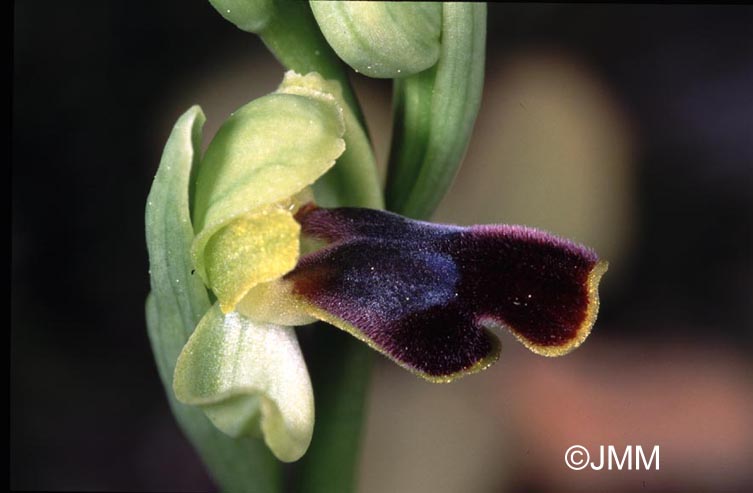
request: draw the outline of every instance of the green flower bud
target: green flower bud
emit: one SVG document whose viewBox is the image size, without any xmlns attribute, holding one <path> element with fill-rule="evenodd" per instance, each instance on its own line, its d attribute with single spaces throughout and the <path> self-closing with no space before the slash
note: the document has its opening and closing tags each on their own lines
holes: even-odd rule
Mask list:
<svg viewBox="0 0 753 493">
<path fill-rule="evenodd" d="M 437 62 L 440 51 L 440 38 L 442 23 L 442 4 L 426 2 L 336 1 L 330 2 L 310 1 L 311 8 L 323 34 L 336 53 L 355 70 L 371 77 L 384 78 L 396 78 L 418 73 L 432 66 Z"/>
<path fill-rule="evenodd" d="M 209 0 L 211 5 L 227 20 L 235 25 L 241 30 L 253 33 L 258 33 L 267 25 L 274 12 L 274 0 Z"/>
</svg>

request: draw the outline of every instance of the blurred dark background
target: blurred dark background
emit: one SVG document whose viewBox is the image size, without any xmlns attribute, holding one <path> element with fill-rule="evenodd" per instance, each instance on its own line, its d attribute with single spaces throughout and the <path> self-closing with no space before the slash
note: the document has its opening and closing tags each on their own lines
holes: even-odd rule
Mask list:
<svg viewBox="0 0 753 493">
<path fill-rule="evenodd" d="M 379 360 L 361 474 L 363 491 L 451 491 L 456 483 L 471 491 L 629 491 L 656 487 L 664 491 L 751 491 L 753 483 L 748 461 L 753 454 L 753 364 L 753 21 L 750 6 L 568 5 L 490 5 L 485 98 L 466 164 L 436 218 L 448 222 L 520 222 L 546 228 L 594 246 L 612 264 L 602 287 L 602 309 L 595 333 L 579 351 L 561 361 L 536 359 L 505 338 L 502 361 L 490 371 L 449 386 L 429 386 Z M 22 490 L 198 491 L 215 489 L 201 464 L 171 419 L 146 338 L 142 305 L 149 287 L 142 218 L 145 198 L 171 124 L 190 104 L 201 103 L 208 115 L 207 138 L 234 107 L 274 89 L 283 72 L 255 37 L 236 30 L 204 2 L 15 2 L 14 19 L 11 167 L 12 181 L 10 488 Z M 627 443 L 662 444 L 663 470 L 647 477 L 623 474 L 580 476 L 564 468 L 561 457 L 568 443 Z M 385 157 L 389 131 L 389 83 L 357 79 L 380 157 Z"/>
</svg>

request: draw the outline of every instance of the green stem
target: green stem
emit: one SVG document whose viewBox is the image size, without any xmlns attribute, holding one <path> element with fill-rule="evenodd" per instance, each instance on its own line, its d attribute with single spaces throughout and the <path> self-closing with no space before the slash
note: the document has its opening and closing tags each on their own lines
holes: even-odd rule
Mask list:
<svg viewBox="0 0 753 493">
<path fill-rule="evenodd" d="M 355 94 L 350 83 L 346 66 L 337 56 L 329 45 L 319 29 L 307 1 L 299 0 L 277 0 L 274 5 L 275 12 L 269 22 L 258 34 L 267 47 L 286 68 L 304 74 L 315 71 L 327 79 L 337 80 L 341 84 L 345 100 L 353 110 L 363 128 L 366 129 L 366 123 Z"/>
<path fill-rule="evenodd" d="M 364 344 L 343 331 L 322 323 L 305 330 L 312 331 L 307 345 L 306 333 L 302 339 L 314 390 L 316 406 L 316 421 L 312 443 L 307 453 L 296 465 L 294 491 L 310 493 L 350 492 L 356 489 L 362 429 L 374 352 Z"/>
</svg>

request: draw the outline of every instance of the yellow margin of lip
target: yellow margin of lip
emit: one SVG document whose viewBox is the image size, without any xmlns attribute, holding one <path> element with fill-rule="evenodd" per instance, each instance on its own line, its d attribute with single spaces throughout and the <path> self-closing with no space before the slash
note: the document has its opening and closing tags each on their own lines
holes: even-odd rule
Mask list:
<svg viewBox="0 0 753 493">
<path fill-rule="evenodd" d="M 485 331 L 487 336 L 492 344 L 492 349 L 485 357 L 476 362 L 471 366 L 452 374 L 444 375 L 431 375 L 409 366 L 405 363 L 396 359 L 390 355 L 368 338 L 361 331 L 351 324 L 320 309 L 306 302 L 301 301 L 299 297 L 299 302 L 307 313 L 311 316 L 319 320 L 329 323 L 346 332 L 367 345 L 374 350 L 382 354 L 400 366 L 414 374 L 432 383 L 448 383 L 465 376 L 482 371 L 488 368 L 498 360 L 501 350 L 501 344 L 498 338 L 486 329 Z"/>
<path fill-rule="evenodd" d="M 599 300 L 598 287 L 600 280 L 608 268 L 608 261 L 599 260 L 594 266 L 588 276 L 587 281 L 587 293 L 588 301 L 585 316 L 574 337 L 565 344 L 557 346 L 546 346 L 533 343 L 520 335 L 514 331 L 512 331 L 516 338 L 531 351 L 537 354 L 548 357 L 555 357 L 564 355 L 570 352 L 582 344 L 589 335 L 596 320 L 599 308 Z"/>
</svg>

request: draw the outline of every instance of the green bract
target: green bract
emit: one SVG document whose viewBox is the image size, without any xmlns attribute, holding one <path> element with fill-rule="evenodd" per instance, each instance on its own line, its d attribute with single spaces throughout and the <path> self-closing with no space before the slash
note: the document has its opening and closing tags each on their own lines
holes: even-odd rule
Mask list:
<svg viewBox="0 0 753 493">
<path fill-rule="evenodd" d="M 342 108 L 333 93 L 332 85 L 317 74 L 303 76 L 289 72 L 276 92 L 249 103 L 233 114 L 222 126 L 206 151 L 197 174 L 194 219 L 197 234 L 192 249 L 196 271 L 217 296 L 224 313 L 231 311 L 244 294 L 255 285 L 281 276 L 294 267 L 298 257 L 298 226 L 293 219 L 293 214 L 302 201 L 299 194 L 332 167 L 345 148 L 343 138 L 345 127 Z"/>
<path fill-rule="evenodd" d="M 448 189 L 460 165 L 468 144 L 481 100 L 484 72 L 486 25 L 486 5 L 482 3 L 447 2 L 440 5 L 442 9 L 442 44 L 438 63 L 430 69 L 410 77 L 396 80 L 394 88 L 394 122 L 392 144 L 387 179 L 387 204 L 389 209 L 414 218 L 424 219 L 428 218 Z"/>
<path fill-rule="evenodd" d="M 386 78 L 402 77 L 423 71 L 436 63 L 440 53 L 441 13 L 441 3 L 417 2 L 346 1 L 323 2 L 311 0 L 310 5 L 315 17 L 325 37 L 336 53 L 349 65 L 357 71 L 371 77 Z"/>
</svg>

